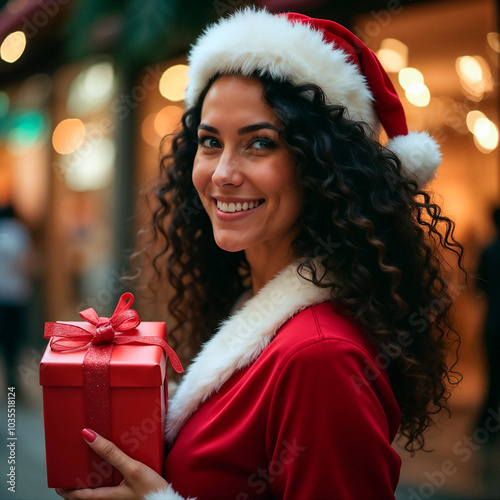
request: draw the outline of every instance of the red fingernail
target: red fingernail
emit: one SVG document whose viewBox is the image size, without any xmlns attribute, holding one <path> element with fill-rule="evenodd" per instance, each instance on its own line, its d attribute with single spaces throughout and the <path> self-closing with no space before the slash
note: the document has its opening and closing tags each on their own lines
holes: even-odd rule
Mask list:
<svg viewBox="0 0 500 500">
<path fill-rule="evenodd" d="M 97 437 L 97 434 L 93 431 L 87 428 L 84 428 L 81 432 L 82 435 L 85 440 L 90 443 L 93 443 Z"/>
</svg>

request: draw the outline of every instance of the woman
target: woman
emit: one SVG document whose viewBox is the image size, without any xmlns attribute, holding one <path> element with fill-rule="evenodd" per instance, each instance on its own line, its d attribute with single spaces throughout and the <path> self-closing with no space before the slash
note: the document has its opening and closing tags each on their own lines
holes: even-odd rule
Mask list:
<svg viewBox="0 0 500 500">
<path fill-rule="evenodd" d="M 353 35 L 335 23 L 294 14 L 278 16 L 248 8 L 206 30 L 189 55 L 191 76 L 182 130 L 174 139 L 172 153 L 164 158 L 153 227 L 158 240 L 167 242 L 154 261 L 159 277 L 167 274 L 176 292 L 168 308 L 181 325 L 190 325 L 196 341 L 206 342 L 181 383 L 167 414 L 168 455 L 162 477 L 124 455 L 112 444 L 88 430 L 83 433 L 92 448 L 123 472 L 126 481 L 116 488 L 59 492 L 66 498 L 231 499 L 393 499 L 399 476 L 400 458 L 390 445 L 399 430 L 409 451 L 423 447 L 423 431 L 432 423 L 431 416 L 446 406 L 447 383 L 454 383 L 447 365 L 448 343 L 458 337 L 448 325 L 449 296 L 436 249 L 452 250 L 461 264 L 462 247 L 453 239 L 453 224 L 419 187 L 432 177 L 440 158 L 438 147 L 427 134 L 408 134 L 401 103 L 374 54 Z M 382 125 L 391 139 L 386 149 L 376 140 L 377 124 Z M 216 324 L 233 313 L 213 334 Z M 439 311 L 429 306 L 439 300 Z"/>
</svg>

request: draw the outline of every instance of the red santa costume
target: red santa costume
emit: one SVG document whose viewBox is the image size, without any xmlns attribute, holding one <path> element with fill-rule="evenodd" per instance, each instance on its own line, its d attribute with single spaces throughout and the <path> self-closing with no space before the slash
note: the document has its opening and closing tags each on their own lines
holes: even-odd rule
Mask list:
<svg viewBox="0 0 500 500">
<path fill-rule="evenodd" d="M 171 485 L 166 489 L 148 494 L 147 499 L 247 500 L 252 499 L 307 500 L 346 500 L 393 499 L 399 476 L 400 458 L 391 445 L 400 424 L 400 412 L 388 378 L 386 361 L 354 323 L 330 297 L 331 288 L 320 288 L 298 275 L 296 264 L 282 271 L 226 321 L 204 346 L 189 368 L 170 404 L 167 419 L 167 443 L 170 449 L 165 463 L 164 476 Z M 402 106 L 387 75 L 373 53 L 350 32 L 332 21 L 315 20 L 296 14 L 274 16 L 265 11 L 245 9 L 207 29 L 193 49 L 189 58 L 191 79 L 185 99 L 190 108 L 213 75 L 234 73 L 248 76 L 257 71 L 297 83 L 315 83 L 323 89 L 329 101 L 346 106 L 350 117 L 374 129 L 383 124 L 390 139 L 389 147 L 401 157 L 404 168 L 422 184 L 432 177 L 440 159 L 439 148 L 426 133 L 408 133 Z"/>
<path fill-rule="evenodd" d="M 398 430 L 400 415 L 382 359 L 365 337 L 346 316 L 339 314 L 329 299 L 329 290 L 320 288 L 298 276 L 294 264 L 283 271 L 221 326 L 218 332 L 203 348 L 189 369 L 170 405 L 167 420 L 167 440 L 174 443 L 165 463 L 164 476 L 171 484 L 170 489 L 147 495 L 147 500 L 191 498 L 219 500 L 270 499 L 390 499 L 399 479 L 400 458 L 390 445 Z"/>
</svg>

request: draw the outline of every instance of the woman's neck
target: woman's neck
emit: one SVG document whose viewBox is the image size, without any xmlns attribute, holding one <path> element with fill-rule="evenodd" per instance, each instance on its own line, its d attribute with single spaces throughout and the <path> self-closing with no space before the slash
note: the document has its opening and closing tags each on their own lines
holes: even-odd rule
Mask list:
<svg viewBox="0 0 500 500">
<path fill-rule="evenodd" d="M 252 282 L 252 289 L 254 295 L 271 280 L 282 270 L 289 265 L 295 260 L 295 256 L 290 248 L 284 255 L 278 252 L 268 252 L 246 250 L 245 255 L 250 267 L 250 271 Z"/>
</svg>

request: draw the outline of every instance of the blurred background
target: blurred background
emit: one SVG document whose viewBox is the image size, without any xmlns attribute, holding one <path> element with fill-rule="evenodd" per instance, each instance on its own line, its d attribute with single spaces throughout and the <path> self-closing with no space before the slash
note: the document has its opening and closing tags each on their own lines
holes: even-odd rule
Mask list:
<svg viewBox="0 0 500 500">
<path fill-rule="evenodd" d="M 0 498 L 43 499 L 60 498 L 46 487 L 41 388 L 38 383 L 38 365 L 45 349 L 43 331 L 44 321 L 79 320 L 78 311 L 93 306 L 99 315 L 110 315 L 125 287 L 120 278 L 127 273 L 135 236 L 146 214 L 144 193 L 157 173 L 160 139 L 177 128 L 182 111 L 187 68 L 185 56 L 191 42 L 209 22 L 251 2 L 236 0 L 0 0 L 0 306 L 19 333 L 14 339 L 1 330 L 2 354 L 0 365 L 0 435 L 6 443 L 7 387 L 17 387 L 17 492 L 7 492 L 7 484 L 0 485 Z M 390 75 L 406 109 L 410 129 L 429 131 L 441 145 L 444 159 L 437 176 L 430 187 L 448 215 L 456 221 L 456 237 L 465 246 L 465 264 L 470 276 L 468 283 L 457 273 L 452 275 L 456 328 L 463 338 L 458 368 L 464 379 L 450 399 L 451 417 L 441 415 L 438 427 L 428 432 L 428 450 L 411 455 L 395 444 L 403 459 L 401 484 L 397 492 L 398 499 L 500 499 L 500 443 L 478 421 L 489 387 L 488 361 L 493 353 L 484 333 L 489 294 L 475 280 L 482 251 L 497 236 L 491 213 L 500 203 L 498 88 L 500 40 L 498 30 L 498 1 L 492 0 L 352 0 L 348 2 L 316 0 L 278 0 L 254 2 L 273 11 L 292 10 L 341 22 L 377 53 Z M 162 308 L 142 301 L 137 306 L 143 320 L 168 320 Z M 8 469 L 6 445 L 0 444 L 0 470 L 4 479 Z M 499 407 L 490 420 L 500 425 Z"/>
</svg>

